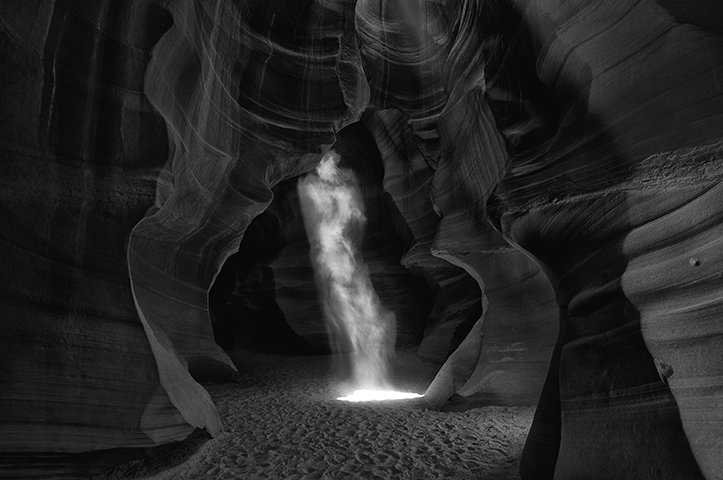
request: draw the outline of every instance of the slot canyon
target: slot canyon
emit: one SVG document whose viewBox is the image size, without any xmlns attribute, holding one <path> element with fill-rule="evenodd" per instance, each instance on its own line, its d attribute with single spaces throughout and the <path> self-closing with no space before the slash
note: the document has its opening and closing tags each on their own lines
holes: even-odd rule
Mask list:
<svg viewBox="0 0 723 480">
<path fill-rule="evenodd" d="M 0 479 L 186 479 L 723 480 L 723 2 L 710 0 L 2 0 L 0 9 Z"/>
</svg>

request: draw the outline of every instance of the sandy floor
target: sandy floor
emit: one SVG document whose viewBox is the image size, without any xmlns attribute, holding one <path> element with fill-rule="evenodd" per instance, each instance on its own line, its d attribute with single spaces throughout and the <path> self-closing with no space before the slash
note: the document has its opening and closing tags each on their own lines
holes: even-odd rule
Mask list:
<svg viewBox="0 0 723 480">
<path fill-rule="evenodd" d="M 207 443 L 183 463 L 152 478 L 159 479 L 333 479 L 517 479 L 517 464 L 533 412 L 532 408 L 486 407 L 459 412 L 442 412 L 428 409 L 422 400 L 353 404 L 334 400 L 339 393 L 327 357 L 289 357 L 240 353 L 235 359 L 241 372 L 238 383 L 206 385 L 217 406 L 224 423 L 224 433 Z M 427 381 L 423 376 L 410 375 L 406 385 Z"/>
</svg>

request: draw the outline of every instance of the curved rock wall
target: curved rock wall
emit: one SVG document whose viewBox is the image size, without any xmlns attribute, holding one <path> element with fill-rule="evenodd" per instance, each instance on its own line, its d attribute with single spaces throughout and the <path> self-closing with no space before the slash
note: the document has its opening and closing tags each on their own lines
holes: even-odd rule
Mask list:
<svg viewBox="0 0 723 480">
<path fill-rule="evenodd" d="M 237 247 L 246 227 L 272 200 L 271 186 L 313 167 L 324 147 L 334 142 L 334 133 L 359 116 L 368 99 L 362 69 L 348 60 L 358 55 L 348 4 L 304 2 L 185 2 L 171 4 L 175 26 L 159 41 L 146 77 L 146 94 L 169 126 L 171 156 L 158 190 L 157 209 L 136 225 L 130 237 L 128 260 L 132 287 L 139 314 L 157 361 L 162 382 L 171 399 L 191 425 L 217 430 L 216 411 L 208 399 L 200 409 L 198 399 L 208 397 L 188 372 L 198 380 L 228 375 L 236 369 L 214 340 L 208 311 L 208 290 L 225 260 Z"/>
<path fill-rule="evenodd" d="M 365 116 L 364 121 L 374 137 L 384 163 L 384 189 L 390 200 L 390 208 L 397 219 L 392 223 L 405 241 L 406 250 L 399 263 L 407 269 L 425 277 L 435 292 L 434 299 L 424 325 L 424 333 L 417 351 L 421 359 L 440 366 L 465 337 L 481 313 L 480 291 L 474 279 L 461 269 L 432 255 L 431 248 L 433 239 L 439 220 L 431 201 L 431 185 L 433 172 L 418 149 L 405 117 L 397 111 L 389 110 Z"/>
<path fill-rule="evenodd" d="M 701 14 L 702 5 L 687 8 L 680 3 L 609 1 L 602 6 L 579 2 L 461 2 L 357 2 L 358 27 L 374 102 L 381 108 L 395 108 L 406 116 L 418 149 L 435 169 L 434 206 L 442 218 L 432 251 L 473 274 L 480 271 L 475 252 L 462 246 L 484 236 L 485 202 L 497 184 L 492 206 L 495 223 L 505 236 L 535 257 L 554 285 L 561 315 L 561 332 L 526 451 L 523 472 L 529 478 L 634 477 L 639 478 L 720 477 L 720 463 L 712 452 L 719 447 L 721 422 L 711 405 L 719 398 L 716 345 L 720 345 L 720 330 L 701 318 L 686 300 L 699 301 L 705 312 L 718 312 L 716 278 L 694 254 L 705 253 L 714 269 L 718 263 L 713 232 L 719 227 L 719 207 L 712 207 L 720 180 L 719 131 L 721 119 L 718 52 L 721 36 Z M 428 393 L 443 399 L 469 377 L 471 361 L 484 343 L 468 335 L 463 348 L 456 351 Z M 637 231 L 655 232 L 687 223 L 685 206 L 694 202 L 704 226 L 656 243 Z M 655 266 L 650 255 L 662 249 L 688 257 L 694 269 L 687 281 L 665 277 L 673 272 L 669 259 Z M 662 272 L 649 281 L 654 287 L 629 283 L 648 272 Z M 687 312 L 660 310 L 665 304 L 687 306 Z M 670 381 L 680 368 L 679 384 Z M 589 435 L 591 426 L 604 437 Z M 474 62 L 457 62 L 477 54 Z"/>
<path fill-rule="evenodd" d="M 213 404 L 197 380 L 227 377 L 235 368 L 214 340 L 208 310 L 210 285 L 254 218 L 272 203 L 274 185 L 310 170 L 344 127 L 364 117 L 359 129 L 370 132 L 384 167 L 381 193 L 378 170 L 370 194 L 386 212 L 403 267 L 393 266 L 394 279 L 422 276 L 436 293 L 430 314 L 409 329 L 421 338 L 419 354 L 443 367 L 429 390 L 429 399 L 440 404 L 457 394 L 495 401 L 535 397 L 555 329 L 548 315 L 559 309 L 560 330 L 523 459 L 523 478 L 720 478 L 723 431 L 721 365 L 721 212 L 723 75 L 720 9 L 712 1 L 639 0 L 569 1 L 455 0 L 179 1 L 87 2 L 3 2 L 0 44 L 8 67 L 2 71 L 2 245 L 3 249 L 0 450 L 15 454 L 150 446 L 184 438 L 198 427 L 214 432 L 220 425 Z M 506 248 L 489 228 L 488 221 L 522 252 Z M 378 233 L 381 257 L 386 234 Z"/>
<path fill-rule="evenodd" d="M 143 75 L 153 45 L 170 26 L 171 17 L 153 2 L 55 2 L 3 2 L 0 41 L 4 59 L 0 108 L 2 153 L 0 183 L 2 263 L 0 282 L 2 286 L 0 366 L 0 452 L 13 452 L 21 464 L 30 465 L 29 452 L 45 452 L 42 457 L 52 462 L 54 452 L 76 452 L 117 447 L 145 447 L 186 437 L 194 430 L 182 418 L 161 385 L 155 361 L 137 317 L 128 281 L 125 252 L 128 233 L 153 202 L 156 176 L 167 158 L 165 126 L 143 95 Z"/>
<path fill-rule="evenodd" d="M 541 271 L 521 253 L 511 248 L 489 227 L 481 236 L 465 236 L 464 214 L 459 214 L 456 221 L 442 222 L 435 210 L 434 181 L 439 182 L 444 172 L 427 162 L 418 148 L 406 118 L 398 112 L 386 111 L 366 116 L 364 120 L 375 133 L 385 164 L 385 187 L 401 217 L 398 228 L 410 237 L 408 250 L 401 263 L 412 271 L 422 272 L 435 287 L 436 294 L 418 353 L 421 358 L 441 366 L 447 361 L 437 379 L 427 392 L 427 400 L 440 406 L 454 394 L 488 404 L 534 404 L 539 396 L 555 337 L 557 309 L 550 286 Z M 484 319 L 480 319 L 482 312 L 481 291 L 485 292 L 488 303 Z M 442 244 L 447 245 L 445 252 L 451 257 L 449 261 L 439 258 Z M 466 269 L 456 264 L 456 258 L 467 258 Z"/>
<path fill-rule="evenodd" d="M 435 344 L 447 343 L 447 349 L 434 348 L 443 361 L 453 353 L 425 395 L 429 401 L 440 406 L 454 394 L 471 395 L 507 402 L 534 402 L 541 388 L 543 373 L 554 336 L 552 292 L 540 271 L 523 254 L 501 247 L 502 242 L 486 225 L 486 201 L 507 166 L 508 158 L 504 143 L 497 133 L 493 114 L 485 101 L 485 53 L 491 44 L 478 24 L 486 12 L 482 3 L 396 2 L 357 2 L 357 24 L 374 106 L 383 110 L 366 118 L 375 132 L 391 179 L 400 174 L 400 180 L 416 197 L 416 205 L 410 202 L 404 189 L 395 188 L 398 207 L 413 225 L 415 242 L 407 256 L 433 270 L 441 264 L 443 272 L 465 271 L 459 278 L 478 282 L 478 288 L 447 285 L 445 289 L 467 297 L 445 302 L 445 307 L 454 310 L 455 320 L 443 322 L 424 339 Z M 498 336 L 519 328 L 524 332 L 514 353 Z M 495 305 L 490 304 L 489 291 L 496 292 Z M 527 298 L 512 305 L 505 298 Z M 432 254 L 445 262 L 430 261 Z M 512 392 L 501 393 L 513 384 Z M 424 356 L 424 341 L 419 352 Z M 526 335 L 535 331 L 543 335 Z"/>
<path fill-rule="evenodd" d="M 119 447 L 147 447 L 187 437 L 196 427 L 215 432 L 220 426 L 215 409 L 204 389 L 189 375 L 189 369 L 198 379 L 229 374 L 234 367 L 212 339 L 206 294 L 221 263 L 237 244 L 250 220 L 269 203 L 273 184 L 309 169 L 334 140 L 334 133 L 359 116 L 368 96 L 356 51 L 351 8 L 337 3 L 261 2 L 170 2 L 162 9 L 157 2 L 58 2 L 5 2 L 2 6 L 1 46 L 7 69 L 3 67 L 3 169 L 2 184 L 3 240 L 2 391 L 0 450 L 11 453 L 1 463 L 17 462 L 23 452 L 44 452 L 42 457 L 53 463 L 52 452 L 78 452 Z"/>
<path fill-rule="evenodd" d="M 512 155 L 511 168 L 496 190 L 493 211 L 500 227 L 507 237 L 535 256 L 553 281 L 561 311 L 561 333 L 546 387 L 526 449 L 523 465 L 524 478 L 552 478 L 579 478 L 595 471 L 598 479 L 630 476 L 637 478 L 720 478 L 723 467 L 718 456 L 723 430 L 719 411 L 710 407 L 721 398 L 720 355 L 721 328 L 710 321 L 711 312 L 720 312 L 720 283 L 712 269 L 721 263 L 715 232 L 720 230 L 720 183 L 723 178 L 720 145 L 723 93 L 717 83 L 723 65 L 713 59 L 720 57 L 723 37 L 700 24 L 688 23 L 657 2 L 610 1 L 603 11 L 585 2 L 526 3 L 500 14 L 499 24 L 518 24 L 517 35 L 502 35 L 500 54 L 488 73 L 489 97 L 499 128 L 519 118 L 537 128 L 502 130 Z M 534 71 L 517 67 L 530 55 Z M 559 112 L 558 116 L 535 116 L 535 111 Z"/>
</svg>

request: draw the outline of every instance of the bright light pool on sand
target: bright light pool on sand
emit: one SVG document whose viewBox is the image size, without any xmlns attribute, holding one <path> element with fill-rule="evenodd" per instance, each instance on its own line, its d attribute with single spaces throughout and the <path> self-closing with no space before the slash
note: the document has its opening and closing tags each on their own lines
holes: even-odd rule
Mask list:
<svg viewBox="0 0 723 480">
<path fill-rule="evenodd" d="M 342 401 L 355 402 L 379 401 L 413 399 L 423 397 L 422 394 L 389 390 L 383 390 L 359 389 L 346 396 L 339 397 L 336 399 Z"/>
</svg>

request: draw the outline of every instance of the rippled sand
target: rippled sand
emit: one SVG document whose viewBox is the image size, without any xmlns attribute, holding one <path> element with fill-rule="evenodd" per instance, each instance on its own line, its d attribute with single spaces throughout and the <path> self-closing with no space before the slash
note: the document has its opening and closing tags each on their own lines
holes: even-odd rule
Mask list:
<svg viewBox="0 0 723 480">
<path fill-rule="evenodd" d="M 244 353 L 235 357 L 241 373 L 237 383 L 205 385 L 216 403 L 224 424 L 223 434 L 207 443 L 183 463 L 155 475 L 155 479 L 314 479 L 518 479 L 517 466 L 534 408 L 487 407 L 458 412 L 444 412 L 428 409 L 421 399 L 375 403 L 351 403 L 336 401 L 339 392 L 327 357 L 290 357 Z M 407 386 L 415 381 L 413 374 Z M 418 375 L 417 382 L 426 380 Z"/>
</svg>

